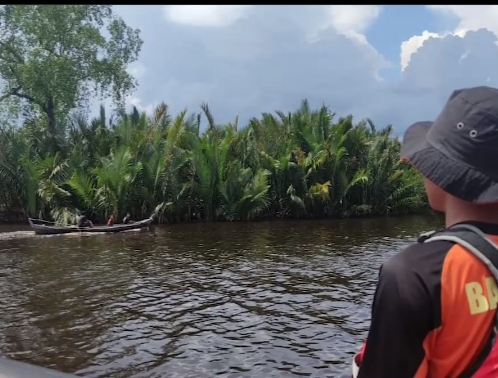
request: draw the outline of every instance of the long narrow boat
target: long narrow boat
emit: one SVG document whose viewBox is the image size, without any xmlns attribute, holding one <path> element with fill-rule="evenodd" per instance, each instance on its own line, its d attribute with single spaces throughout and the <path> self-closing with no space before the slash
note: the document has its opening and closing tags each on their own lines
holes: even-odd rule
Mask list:
<svg viewBox="0 0 498 378">
<path fill-rule="evenodd" d="M 37 235 L 54 235 L 59 234 L 82 233 L 114 233 L 147 228 L 154 221 L 153 217 L 129 224 L 119 224 L 111 226 L 99 226 L 80 228 L 76 226 L 59 226 L 54 223 L 45 221 L 43 220 L 28 218 L 29 223 L 31 227 Z"/>
</svg>

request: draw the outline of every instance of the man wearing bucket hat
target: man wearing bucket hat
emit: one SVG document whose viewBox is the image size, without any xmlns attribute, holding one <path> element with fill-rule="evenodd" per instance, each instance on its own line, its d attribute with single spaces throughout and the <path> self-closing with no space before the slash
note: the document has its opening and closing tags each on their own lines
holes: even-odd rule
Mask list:
<svg viewBox="0 0 498 378">
<path fill-rule="evenodd" d="M 498 164 L 498 89 L 486 87 L 475 87 L 454 91 L 440 114 L 434 122 L 419 122 L 409 127 L 404 136 L 401 154 L 403 160 L 407 161 L 423 175 L 430 205 L 433 209 L 445 213 L 445 230 L 425 234 L 417 242 L 391 258 L 382 266 L 372 308 L 372 318 L 367 340 L 361 351 L 353 360 L 353 376 L 360 378 L 451 378 L 463 377 L 484 378 L 498 377 L 498 348 L 495 344 L 498 297 Z"/>
</svg>

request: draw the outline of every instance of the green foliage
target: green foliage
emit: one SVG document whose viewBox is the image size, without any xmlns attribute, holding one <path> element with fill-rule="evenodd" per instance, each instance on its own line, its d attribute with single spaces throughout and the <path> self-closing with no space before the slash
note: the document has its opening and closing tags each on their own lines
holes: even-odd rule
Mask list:
<svg viewBox="0 0 498 378">
<path fill-rule="evenodd" d="M 66 222 L 76 210 L 86 210 L 95 220 L 102 221 L 112 212 L 121 217 L 129 210 L 136 219 L 158 212 L 161 221 L 224 220 L 230 221 L 269 218 L 314 218 L 412 213 L 428 209 L 422 178 L 406 164 L 399 161 L 400 144 L 389 127 L 378 131 L 369 119 L 355 124 L 351 116 L 334 121 L 334 115 L 325 107 L 312 111 L 304 100 L 300 109 L 288 114 L 279 112 L 252 119 L 247 127 L 238 130 L 237 119 L 229 125 L 217 125 L 206 103 L 201 106 L 209 128 L 203 135 L 199 134 L 201 114 L 188 115 L 185 111 L 172 118 L 165 104 L 159 105 L 151 117 L 134 110 L 129 114 L 123 113 L 108 126 L 103 107 L 99 117 L 89 122 L 78 116 L 69 118 L 64 128 L 67 132 L 51 135 L 55 131 L 34 132 L 28 127 L 0 130 L 0 210 L 22 212 L 26 217 L 39 215 Z M 56 137 L 60 142 L 60 149 L 51 153 L 44 141 L 47 137 Z"/>
<path fill-rule="evenodd" d="M 24 110 L 23 115 L 40 120 L 39 115 L 43 115 L 45 125 L 54 133 L 58 122 L 63 122 L 71 110 L 83 107 L 89 99 L 97 96 L 106 97 L 112 96 L 117 104 L 122 104 L 125 96 L 135 88 L 137 82 L 126 70 L 127 65 L 136 60 L 142 44 L 138 31 L 127 26 L 122 19 L 113 14 L 111 6 L 104 5 L 5 5 L 0 7 L 0 75 L 3 85 L 0 99 L 4 108 L 8 107 L 8 111 Z M 104 26 L 107 30 L 107 37 L 102 34 Z"/>
</svg>

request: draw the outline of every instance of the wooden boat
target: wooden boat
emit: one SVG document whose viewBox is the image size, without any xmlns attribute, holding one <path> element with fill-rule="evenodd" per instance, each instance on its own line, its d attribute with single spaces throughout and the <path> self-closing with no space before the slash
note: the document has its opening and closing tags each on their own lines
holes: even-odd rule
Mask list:
<svg viewBox="0 0 498 378">
<path fill-rule="evenodd" d="M 59 234 L 82 233 L 114 233 L 148 228 L 153 221 L 155 219 L 151 216 L 150 218 L 128 224 L 118 224 L 111 226 L 99 226 L 80 228 L 76 226 L 60 226 L 55 224 L 55 223 L 37 219 L 27 218 L 31 227 L 37 235 L 54 235 Z"/>
</svg>

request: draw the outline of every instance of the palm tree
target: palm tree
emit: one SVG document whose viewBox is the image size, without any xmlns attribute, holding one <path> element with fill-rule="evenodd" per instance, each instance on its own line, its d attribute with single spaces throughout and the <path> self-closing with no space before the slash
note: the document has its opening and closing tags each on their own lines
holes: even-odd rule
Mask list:
<svg viewBox="0 0 498 378">
<path fill-rule="evenodd" d="M 240 129 L 237 116 L 230 124 L 217 124 L 207 104 L 201 104 L 201 112 L 188 115 L 186 109 L 173 117 L 168 112 L 168 106 L 161 102 L 150 116 L 133 108 L 129 113 L 118 111 L 108 118 L 102 106 L 99 116 L 89 121 L 78 112 L 69 117 L 64 130 L 50 130 L 30 122 L 18 128 L 0 128 L 0 213 L 22 212 L 24 216 L 48 217 L 62 223 L 69 222 L 78 210 L 87 210 L 97 220 L 102 221 L 112 212 L 119 216 L 128 211 L 135 217 L 146 217 L 157 208 L 161 209 L 160 220 L 172 222 L 197 220 L 214 221 L 218 220 L 241 221 L 267 217 L 303 217 L 310 218 L 411 213 L 428 209 L 422 179 L 410 166 L 399 161 L 400 143 L 393 135 L 392 126 L 378 129 L 369 118 L 355 124 L 352 116 L 337 119 L 325 105 L 313 111 L 306 100 L 295 112 L 263 113 L 260 118 L 252 118 L 246 127 Z M 199 133 L 203 118 L 207 124 L 206 132 Z"/>
</svg>

